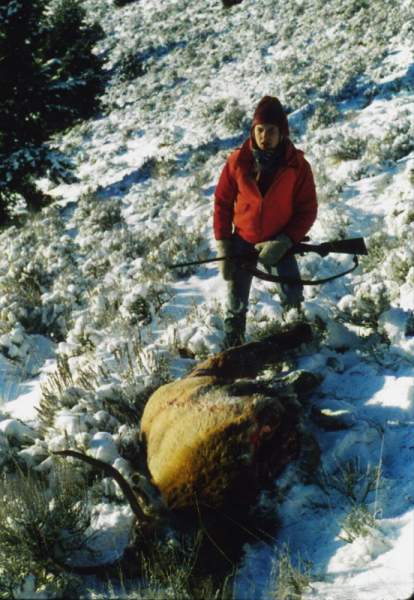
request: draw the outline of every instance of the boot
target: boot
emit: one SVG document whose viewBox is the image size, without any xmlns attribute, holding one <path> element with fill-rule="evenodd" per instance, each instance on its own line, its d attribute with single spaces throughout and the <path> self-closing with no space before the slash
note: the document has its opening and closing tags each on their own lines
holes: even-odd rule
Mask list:
<svg viewBox="0 0 414 600">
<path fill-rule="evenodd" d="M 246 315 L 244 311 L 237 314 L 233 313 L 228 314 L 224 321 L 224 333 L 225 333 L 222 345 L 223 350 L 236 346 L 242 345 L 245 341 Z"/>
<path fill-rule="evenodd" d="M 223 350 L 244 344 L 245 340 L 244 333 L 240 332 L 230 331 L 232 332 L 226 332 L 222 342 L 221 349 Z"/>
</svg>

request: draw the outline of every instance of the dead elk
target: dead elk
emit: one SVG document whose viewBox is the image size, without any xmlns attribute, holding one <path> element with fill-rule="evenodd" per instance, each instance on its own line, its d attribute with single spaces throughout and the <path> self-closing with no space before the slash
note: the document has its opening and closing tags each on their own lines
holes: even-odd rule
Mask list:
<svg viewBox="0 0 414 600">
<path fill-rule="evenodd" d="M 182 509 L 197 504 L 217 508 L 237 504 L 246 505 L 251 503 L 261 486 L 277 476 L 287 464 L 299 456 L 301 448 L 303 408 L 294 385 L 290 385 L 284 380 L 273 386 L 254 380 L 265 364 L 279 361 L 290 351 L 311 339 L 311 328 L 303 323 L 285 332 L 219 353 L 199 364 L 184 378 L 162 386 L 151 396 L 145 407 L 141 422 L 141 432 L 146 446 L 148 467 L 153 483 L 159 490 L 167 506 L 172 509 Z M 315 377 L 307 374 L 306 392 L 315 386 Z"/>
<path fill-rule="evenodd" d="M 312 460 L 318 461 L 318 446 L 310 444 L 304 417 L 309 413 L 304 407 L 304 399 L 320 380 L 310 373 L 298 371 L 267 381 L 257 376 L 264 366 L 280 362 L 301 345 L 311 340 L 311 328 L 301 323 L 282 333 L 221 352 L 200 363 L 184 378 L 162 386 L 148 399 L 141 421 L 142 444 L 147 456 L 147 473 L 137 473 L 132 485 L 111 465 L 72 450 L 56 452 L 62 456 L 80 459 L 117 482 L 136 517 L 136 530 L 141 545 L 150 547 L 152 542 L 162 536 L 162 531 L 172 525 L 191 533 L 199 527 L 205 532 L 206 543 L 201 551 L 199 566 L 212 565 L 215 559 L 214 571 L 220 572 L 224 547 L 226 553 L 236 559 L 245 541 L 254 541 L 257 537 L 246 538 L 248 512 L 263 485 L 273 482 L 287 464 L 304 454 L 305 446 L 311 449 Z M 256 531 L 265 530 L 269 533 L 271 528 L 260 526 Z M 251 533 L 257 524 L 252 521 Z"/>
</svg>

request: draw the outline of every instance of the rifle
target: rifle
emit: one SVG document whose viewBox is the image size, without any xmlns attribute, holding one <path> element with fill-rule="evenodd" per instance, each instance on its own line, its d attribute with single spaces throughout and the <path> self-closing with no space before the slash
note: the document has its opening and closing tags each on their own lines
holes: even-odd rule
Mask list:
<svg viewBox="0 0 414 600">
<path fill-rule="evenodd" d="M 254 252 L 231 256 L 224 256 L 184 263 L 172 264 L 166 265 L 170 268 L 176 268 L 194 266 L 218 261 L 222 261 L 230 259 L 238 262 L 239 266 L 253 275 L 264 280 L 279 283 L 299 283 L 305 285 L 319 285 L 345 275 L 356 269 L 358 265 L 358 256 L 368 254 L 365 242 L 362 237 L 330 241 L 317 244 L 312 244 L 301 242 L 294 245 L 285 255 L 299 254 L 302 255 L 310 252 L 314 252 L 324 257 L 331 253 L 337 253 L 353 255 L 354 266 L 348 270 L 323 279 L 315 280 L 306 280 L 277 276 L 260 270 L 254 267 L 251 263 L 257 260 L 258 252 Z"/>
</svg>

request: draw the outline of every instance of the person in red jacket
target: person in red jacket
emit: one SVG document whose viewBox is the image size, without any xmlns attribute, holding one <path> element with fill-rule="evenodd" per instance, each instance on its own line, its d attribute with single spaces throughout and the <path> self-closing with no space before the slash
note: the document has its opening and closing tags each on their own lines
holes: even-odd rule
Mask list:
<svg viewBox="0 0 414 600">
<path fill-rule="evenodd" d="M 224 167 L 215 191 L 214 214 L 214 233 L 219 255 L 228 256 L 258 252 L 258 260 L 270 271 L 274 268 L 278 275 L 298 279 L 299 271 L 295 257 L 286 253 L 296 243 L 302 241 L 314 222 L 317 214 L 317 200 L 312 170 L 302 151 L 296 148 L 289 138 L 289 129 L 287 117 L 280 102 L 276 97 L 265 96 L 259 102 L 254 113 L 250 138 L 230 155 Z M 223 344 L 224 348 L 244 343 L 246 317 L 252 276 L 237 266 L 237 261 L 227 260 L 220 263 L 220 269 L 223 277 L 228 283 L 228 301 L 225 322 L 225 336 Z M 300 307 L 303 297 L 303 288 L 301 284 L 280 284 L 279 292 L 284 308 Z"/>
</svg>

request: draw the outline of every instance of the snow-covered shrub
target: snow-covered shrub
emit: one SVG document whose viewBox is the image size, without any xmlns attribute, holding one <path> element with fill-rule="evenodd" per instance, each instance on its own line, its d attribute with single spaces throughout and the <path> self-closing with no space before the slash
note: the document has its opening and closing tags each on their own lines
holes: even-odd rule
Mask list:
<svg viewBox="0 0 414 600">
<path fill-rule="evenodd" d="M 28 362 L 28 358 L 31 351 L 31 347 L 20 323 L 17 323 L 9 332 L 0 336 L 0 351 L 3 355 L 12 360 L 21 362 L 23 365 Z"/>
<path fill-rule="evenodd" d="M 400 247 L 387 254 L 382 265 L 382 272 L 386 277 L 388 279 L 399 284 L 404 284 L 407 280 L 408 274 L 413 265 L 414 253 L 412 248 L 408 248 Z"/>
<path fill-rule="evenodd" d="M 72 238 L 66 233 L 62 219 L 57 208 L 51 207 L 21 230 L 12 228 L 5 231 L 0 242 L 3 249 L 4 262 L 0 272 L 0 287 L 1 291 L 0 308 L 3 325 L 10 329 L 19 322 L 29 333 L 41 333 L 59 340 L 66 334 L 70 322 L 72 309 L 81 302 L 82 286 L 75 257 L 76 246 Z"/>
<path fill-rule="evenodd" d="M 159 156 L 148 156 L 141 165 L 139 171 L 139 175 L 142 180 L 151 179 L 155 179 L 168 180 L 175 172 L 177 168 L 177 164 L 175 158 L 166 154 Z"/>
<path fill-rule="evenodd" d="M 122 303 L 119 310 L 124 319 L 132 325 L 149 325 L 153 319 L 153 312 L 158 313 L 162 307 L 171 297 L 163 286 L 156 286 L 152 285 L 151 287 L 145 286 L 137 286 L 123 298 Z"/>
<path fill-rule="evenodd" d="M 343 188 L 343 184 L 339 178 L 335 179 L 328 174 L 322 163 L 315 164 L 314 171 L 315 182 L 318 195 L 318 204 L 325 204 L 329 213 L 332 209 L 328 206 L 333 204 L 341 193 Z M 326 212 L 320 212 L 320 217 L 327 217 Z M 345 219 L 343 214 L 341 220 Z M 337 219 L 330 219 L 333 221 Z"/>
<path fill-rule="evenodd" d="M 35 273 L 28 273 L 19 269 L 17 269 L 1 278 L 0 285 L 0 289 L 2 297 L 1 302 L 1 307 L 2 327 L 8 325 L 9 330 L 19 322 L 33 331 L 39 330 L 38 326 L 41 321 L 41 289 Z"/>
<path fill-rule="evenodd" d="M 74 223 L 79 226 L 81 231 L 92 233 L 109 230 L 123 223 L 120 200 L 117 198 L 102 198 L 92 193 L 86 193 L 79 198 L 77 208 L 74 219 Z"/>
<path fill-rule="evenodd" d="M 34 263 L 28 265 L 28 270 L 24 271 L 17 270 L 5 277 L 1 278 L 0 288 L 3 292 L 3 300 L 0 306 L 0 313 L 2 317 L 2 324 L 11 328 L 20 323 L 28 333 L 41 333 L 58 340 L 62 338 L 66 332 L 71 313 L 70 300 L 74 302 L 75 298 L 64 293 L 46 291 L 51 282 L 47 281 L 46 286 L 41 283 L 46 274 L 40 270 Z"/>
<path fill-rule="evenodd" d="M 214 122 L 214 130 L 216 131 L 223 127 L 225 131 L 235 134 L 239 134 L 248 130 L 249 123 L 248 116 L 245 109 L 240 103 L 237 98 L 221 98 L 210 102 L 204 106 L 199 111 L 199 115 L 202 120 L 206 122 Z"/>
<path fill-rule="evenodd" d="M 38 432 L 20 421 L 12 418 L 3 418 L 0 414 L 0 467 L 4 476 L 9 473 L 13 473 L 26 472 L 27 468 L 34 466 L 46 458 L 47 450 L 43 443 L 37 439 Z"/>
<path fill-rule="evenodd" d="M 44 195 L 37 187 L 35 180 L 35 175 L 45 174 L 47 167 L 46 155 L 46 147 L 39 148 L 32 144 L 26 145 L 8 153 L 0 147 L 0 158 L 3 175 L 0 185 L 0 214 L 1 222 L 6 224 L 15 221 L 19 221 L 19 217 L 27 213 L 27 209 L 39 209 L 46 199 Z"/>
<path fill-rule="evenodd" d="M 69 409 L 78 403 L 79 399 L 87 393 L 95 390 L 97 386 L 97 377 L 96 373 L 86 372 L 78 372 L 75 378 L 69 365 L 68 359 L 64 354 L 58 357 L 56 368 L 41 385 L 41 395 L 38 414 L 41 429 L 43 430 L 52 426 L 55 414 L 60 407 Z"/>
<path fill-rule="evenodd" d="M 90 513 L 85 482 L 74 476 L 70 468 L 61 466 L 55 470 L 50 486 L 32 471 L 27 474 L 21 473 L 13 477 L 3 477 L 0 484 L 0 595 L 11 598 L 19 597 L 19 592 L 26 592 L 26 596 L 42 592 L 57 597 L 74 594 L 74 584 L 76 580 L 68 575 L 62 566 L 71 556 L 75 550 L 79 550 L 85 545 L 86 533 L 90 520 Z"/>
<path fill-rule="evenodd" d="M 142 61 L 136 49 L 127 48 L 119 56 L 117 65 L 116 65 L 118 76 L 122 81 L 127 81 L 135 79 L 141 76 L 145 73 L 145 69 L 143 65 Z"/>
<path fill-rule="evenodd" d="M 227 100 L 223 98 L 213 101 L 202 108 L 201 113 L 202 118 L 207 119 L 214 119 L 215 121 L 222 116 L 226 108 L 227 104 Z"/>
<path fill-rule="evenodd" d="M 181 357 L 202 359 L 212 353 L 219 351 L 223 335 L 223 307 L 215 300 L 211 302 L 199 304 L 194 303 L 188 312 L 185 319 L 185 325 L 179 322 L 168 327 L 166 337 L 166 341 L 171 350 L 178 353 Z"/>
<path fill-rule="evenodd" d="M 389 351 L 394 355 L 401 356 L 412 361 L 414 346 L 414 305 L 412 301 L 405 308 L 409 309 L 392 307 L 381 315 L 379 319 L 379 331 L 386 339 Z"/>
<path fill-rule="evenodd" d="M 412 248 L 410 227 L 406 230 L 403 223 L 409 212 L 408 208 L 401 213 L 397 209 L 391 222 L 393 229 L 401 235 L 400 239 L 390 235 L 385 231 L 374 233 L 368 240 L 368 255 L 362 258 L 361 264 L 365 274 L 365 282 L 359 286 L 352 302 L 354 309 L 360 300 L 360 310 L 363 304 L 367 310 L 369 304 L 378 317 L 378 311 L 388 310 L 390 303 L 400 302 L 400 293 L 407 294 L 413 285 L 411 274 L 414 256 Z M 349 309 L 348 299 L 344 298 L 340 303 L 341 310 L 346 303 Z"/>
<path fill-rule="evenodd" d="M 240 105 L 238 101 L 234 99 L 226 105 L 224 113 L 223 121 L 225 126 L 230 132 L 235 133 L 241 133 L 241 131 L 247 127 L 248 123 L 246 112 Z"/>
<path fill-rule="evenodd" d="M 91 364 L 80 365 L 62 352 L 58 357 L 57 367 L 41 385 L 42 394 L 38 411 L 42 432 L 48 432 L 48 439 L 53 440 L 55 419 L 58 414 L 66 415 L 65 430 L 77 439 L 76 435 L 85 431 L 98 431 L 102 424 L 96 417 L 97 412 L 104 410 L 118 422 L 111 421 L 112 428 L 125 424 L 137 426 L 146 400 L 155 389 L 170 380 L 168 359 L 164 354 L 145 348 L 134 330 L 130 330 L 119 339 L 111 341 L 111 347 L 106 352 L 104 360 L 92 357 Z M 109 418 L 106 425 L 110 424 Z"/>
<path fill-rule="evenodd" d="M 414 151 L 414 126 L 412 120 L 412 115 L 403 118 L 402 116 L 397 120 L 395 124 L 388 125 L 382 135 L 368 139 L 366 152 L 367 159 L 377 164 L 387 161 L 397 161 Z"/>
<path fill-rule="evenodd" d="M 363 325 L 370 326 L 377 330 L 379 316 L 385 311 L 390 308 L 391 299 L 390 297 L 391 291 L 383 281 L 373 282 L 369 281 L 359 285 L 355 290 L 353 295 L 346 295 L 339 300 L 338 307 L 342 316 L 351 323 L 358 325 Z"/>
<path fill-rule="evenodd" d="M 366 146 L 366 140 L 356 135 L 346 135 L 339 131 L 334 142 L 330 148 L 330 154 L 334 160 L 338 161 L 353 160 L 359 159 L 363 156 Z"/>
<path fill-rule="evenodd" d="M 376 231 L 366 241 L 367 244 L 368 254 L 361 258 L 361 263 L 364 273 L 369 273 L 373 270 L 381 266 L 385 258 L 394 247 L 396 242 L 390 237 L 386 231 Z"/>
<path fill-rule="evenodd" d="M 259 340 L 271 335 L 275 335 L 281 332 L 284 324 L 281 316 L 281 312 L 278 314 L 274 311 L 272 315 L 266 314 L 258 314 L 253 310 L 251 310 L 248 315 L 247 322 L 247 330 L 252 339 Z"/>
<path fill-rule="evenodd" d="M 146 279 L 154 281 L 161 279 L 161 274 L 165 277 L 168 272 L 168 279 L 186 274 L 190 274 L 195 271 L 195 267 L 185 267 L 178 269 L 171 269 L 169 265 L 180 263 L 190 262 L 200 260 L 207 258 L 208 244 L 203 234 L 201 225 L 194 223 L 191 230 L 187 227 L 168 217 L 161 227 L 157 230 L 145 232 L 144 237 L 147 249 L 145 259 L 141 266 L 141 270 Z"/>
<path fill-rule="evenodd" d="M 326 101 L 315 106 L 312 116 L 308 119 L 308 126 L 311 130 L 315 130 L 333 125 L 336 122 L 340 115 L 335 103 L 328 101 Z"/>
<path fill-rule="evenodd" d="M 130 335 L 118 341 L 113 350 L 112 374 L 119 383 L 122 393 L 127 401 L 135 406 L 135 412 L 139 415 L 147 398 L 156 388 L 170 380 L 169 359 L 165 352 L 144 346 L 138 335 L 130 331 Z"/>
<path fill-rule="evenodd" d="M 155 316 L 159 315 L 165 305 L 172 299 L 174 295 L 171 289 L 164 281 L 152 283 L 140 270 L 137 274 L 144 283 L 138 283 L 129 279 L 124 280 L 118 289 L 111 284 L 98 286 L 91 292 L 89 308 L 89 317 L 86 322 L 82 316 L 73 321 L 73 327 L 67 338 L 67 343 L 73 347 L 69 354 L 75 354 L 80 352 L 82 347 L 86 347 L 85 342 L 94 345 L 94 338 L 98 343 L 105 330 L 108 335 L 111 331 L 114 335 L 124 332 L 126 336 L 136 326 L 138 331 L 152 323 Z M 150 265 L 146 267 L 153 275 L 158 273 L 157 269 L 151 269 Z"/>
<path fill-rule="evenodd" d="M 116 262 L 120 263 L 123 259 L 129 262 L 145 255 L 146 251 L 146 238 L 138 231 L 132 231 L 127 228 L 123 228 L 118 231 L 116 236 L 112 236 L 109 241 L 110 241 L 111 256 L 114 263 Z"/>
</svg>

